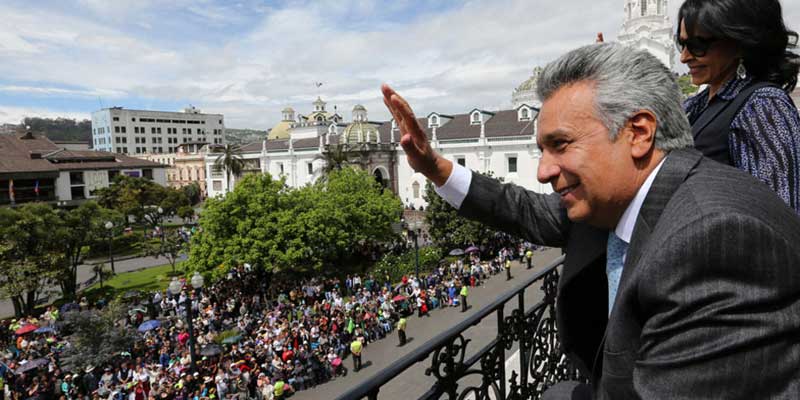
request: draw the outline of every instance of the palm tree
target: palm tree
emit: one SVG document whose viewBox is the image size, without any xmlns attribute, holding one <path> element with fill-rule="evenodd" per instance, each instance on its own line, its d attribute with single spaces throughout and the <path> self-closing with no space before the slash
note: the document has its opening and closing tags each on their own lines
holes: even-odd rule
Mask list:
<svg viewBox="0 0 800 400">
<path fill-rule="evenodd" d="M 245 162 L 241 155 L 241 147 L 234 145 L 226 144 L 223 149 L 221 154 L 216 159 L 214 163 L 214 167 L 220 170 L 224 170 L 226 173 L 228 185 L 227 191 L 231 192 L 231 176 L 240 176 L 244 168 Z"/>
<path fill-rule="evenodd" d="M 330 173 L 336 170 L 340 170 L 346 166 L 355 164 L 359 164 L 359 158 L 354 155 L 349 145 L 340 143 L 339 144 L 327 146 L 324 152 L 314 157 L 313 161 L 321 160 L 325 163 L 314 172 L 320 174 L 320 179 L 325 180 Z"/>
</svg>

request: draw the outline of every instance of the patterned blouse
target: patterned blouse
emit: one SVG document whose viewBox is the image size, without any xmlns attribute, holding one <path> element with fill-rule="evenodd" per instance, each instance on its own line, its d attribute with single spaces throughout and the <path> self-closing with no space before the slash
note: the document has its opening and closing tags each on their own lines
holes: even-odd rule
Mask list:
<svg viewBox="0 0 800 400">
<path fill-rule="evenodd" d="M 732 121 L 728 138 L 730 154 L 734 166 L 749 173 L 769 186 L 793 209 L 800 215 L 800 116 L 797 108 L 787 93 L 777 87 L 768 86 L 756 90 L 742 107 Z M 684 101 L 684 109 L 688 116 L 690 123 L 694 124 L 708 105 L 708 89 Z M 730 101 L 736 97 L 742 89 L 751 82 L 751 78 L 741 79 L 735 77 L 724 85 L 717 95 L 722 99 Z"/>
</svg>

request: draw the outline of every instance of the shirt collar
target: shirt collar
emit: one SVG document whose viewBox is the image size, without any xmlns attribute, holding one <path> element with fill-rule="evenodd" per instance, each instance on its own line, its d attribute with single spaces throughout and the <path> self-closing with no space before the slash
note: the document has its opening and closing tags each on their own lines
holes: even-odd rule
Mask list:
<svg viewBox="0 0 800 400">
<path fill-rule="evenodd" d="M 638 217 L 640 210 L 654 180 L 667 157 L 665 156 L 656 167 L 648 176 L 642 185 L 638 190 L 634 198 L 629 204 L 622 216 L 615 229 L 615 235 L 627 243 L 630 243 L 636 220 Z"/>
</svg>

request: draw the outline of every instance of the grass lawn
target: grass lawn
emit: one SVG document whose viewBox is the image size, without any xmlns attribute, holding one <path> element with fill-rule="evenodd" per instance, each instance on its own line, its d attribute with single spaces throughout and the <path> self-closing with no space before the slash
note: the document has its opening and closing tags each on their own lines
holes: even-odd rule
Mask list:
<svg viewBox="0 0 800 400">
<path fill-rule="evenodd" d="M 149 268 L 139 271 L 128 272 L 119 274 L 103 282 L 103 287 L 101 290 L 99 282 L 86 289 L 82 294 L 91 300 L 103 297 L 112 298 L 123 294 L 131 290 L 137 290 L 143 292 L 151 292 L 157 290 L 164 290 L 169 284 L 171 280 L 170 272 L 173 270 L 169 264 Z M 183 271 L 180 261 L 176 265 L 176 270 L 179 273 Z"/>
</svg>

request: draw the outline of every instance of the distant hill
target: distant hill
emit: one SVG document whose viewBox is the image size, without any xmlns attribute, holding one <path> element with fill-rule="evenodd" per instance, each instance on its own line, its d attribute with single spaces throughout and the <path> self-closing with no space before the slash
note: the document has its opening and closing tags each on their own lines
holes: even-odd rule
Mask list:
<svg viewBox="0 0 800 400">
<path fill-rule="evenodd" d="M 262 130 L 246 129 L 239 129 L 225 128 L 225 138 L 227 143 L 232 144 L 238 145 L 260 141 L 266 138 L 267 132 Z"/>
<path fill-rule="evenodd" d="M 91 121 L 87 120 L 77 121 L 73 119 L 61 118 L 52 119 L 48 118 L 28 117 L 23 120 L 23 122 L 15 127 L 10 124 L 3 124 L 3 133 L 25 132 L 25 126 L 29 126 L 32 132 L 37 134 L 42 133 L 49 139 L 55 141 L 77 141 L 92 142 L 91 127 Z"/>
</svg>

